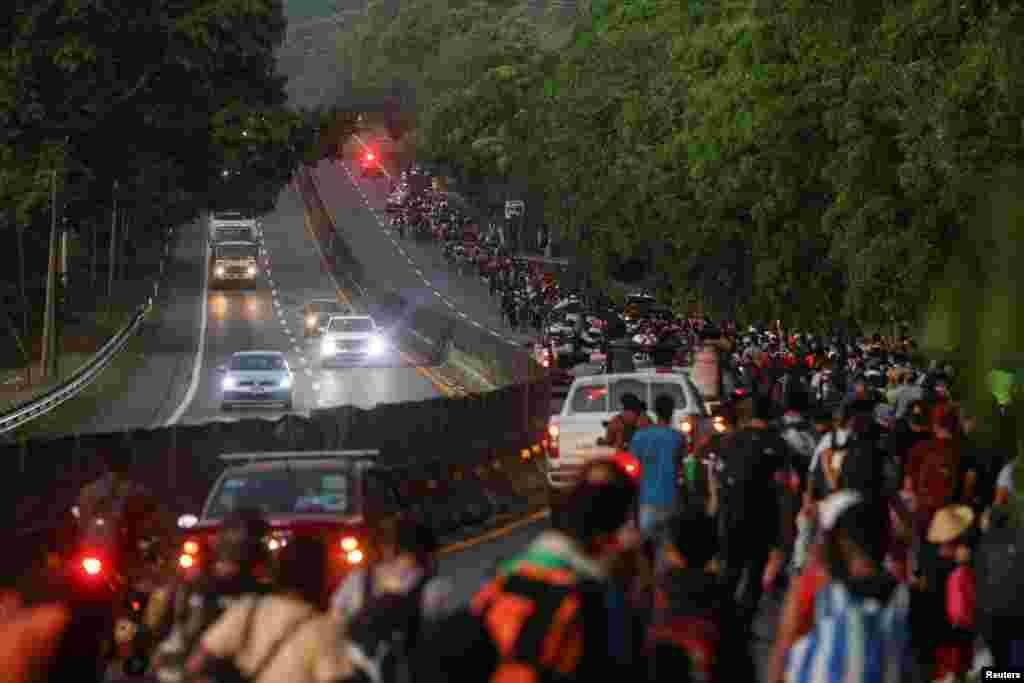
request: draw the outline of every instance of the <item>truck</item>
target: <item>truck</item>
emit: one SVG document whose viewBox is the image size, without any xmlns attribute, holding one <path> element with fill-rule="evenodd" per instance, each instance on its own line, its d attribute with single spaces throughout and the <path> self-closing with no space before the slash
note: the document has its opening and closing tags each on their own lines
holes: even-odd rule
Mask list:
<svg viewBox="0 0 1024 683">
<path fill-rule="evenodd" d="M 256 241 L 259 233 L 259 221 L 249 213 L 236 210 L 211 212 L 209 224 L 211 241 L 229 241 L 232 234 L 243 235 L 241 241 Z"/>
<path fill-rule="evenodd" d="M 560 412 L 549 419 L 546 439 L 545 468 L 548 487 L 554 503 L 571 489 L 588 463 L 612 455 L 614 450 L 602 443 L 608 422 L 620 412 L 622 395 L 630 393 L 647 403 L 650 413 L 657 397 L 666 393 L 676 401 L 675 426 L 687 435 L 689 451 L 694 454 L 698 443 L 720 429 L 717 419 L 711 416 L 700 393 L 687 372 L 672 368 L 651 368 L 647 370 L 625 373 L 607 373 L 575 378 Z"/>
<path fill-rule="evenodd" d="M 262 250 L 259 244 L 254 242 L 239 242 L 221 242 L 213 245 L 211 259 L 211 285 L 216 288 L 223 288 L 231 284 L 243 287 L 253 287 L 259 280 L 263 272 Z"/>
</svg>

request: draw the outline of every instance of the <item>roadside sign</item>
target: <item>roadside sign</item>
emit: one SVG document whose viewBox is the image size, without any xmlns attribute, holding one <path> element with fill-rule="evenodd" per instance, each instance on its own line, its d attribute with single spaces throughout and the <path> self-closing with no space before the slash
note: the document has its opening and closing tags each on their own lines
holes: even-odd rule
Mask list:
<svg viewBox="0 0 1024 683">
<path fill-rule="evenodd" d="M 522 216 L 525 210 L 525 203 L 521 200 L 509 200 L 505 202 L 505 215 L 506 219 L 510 219 L 516 216 Z"/>
</svg>

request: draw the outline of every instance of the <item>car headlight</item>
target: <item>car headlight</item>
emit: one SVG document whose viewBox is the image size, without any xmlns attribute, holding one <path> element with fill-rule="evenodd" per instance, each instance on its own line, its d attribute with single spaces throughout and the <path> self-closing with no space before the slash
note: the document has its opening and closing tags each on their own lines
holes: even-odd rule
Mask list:
<svg viewBox="0 0 1024 683">
<path fill-rule="evenodd" d="M 247 270 L 248 274 L 250 277 L 254 277 L 257 275 L 258 271 L 257 267 L 253 265 L 250 265 Z"/>
<path fill-rule="evenodd" d="M 368 347 L 369 353 L 372 355 L 376 355 L 384 353 L 387 349 L 386 341 L 381 336 L 375 336 L 370 339 Z"/>
<path fill-rule="evenodd" d="M 315 315 L 311 315 L 306 318 L 306 321 L 307 327 L 313 327 L 316 325 L 317 321 L 317 317 Z"/>
<path fill-rule="evenodd" d="M 329 355 L 333 355 L 334 349 L 334 344 L 333 340 L 329 339 L 325 339 L 321 344 L 321 355 L 325 356 Z"/>
<path fill-rule="evenodd" d="M 222 389 L 226 390 L 230 390 L 236 388 L 236 381 L 234 377 L 227 376 L 222 381 Z"/>
<path fill-rule="evenodd" d="M 284 376 L 281 381 L 279 387 L 283 389 L 290 389 L 292 385 L 292 378 L 289 376 Z"/>
<path fill-rule="evenodd" d="M 226 271 L 224 266 L 217 266 L 215 269 L 215 275 L 218 277 L 222 277 L 224 276 Z"/>
</svg>

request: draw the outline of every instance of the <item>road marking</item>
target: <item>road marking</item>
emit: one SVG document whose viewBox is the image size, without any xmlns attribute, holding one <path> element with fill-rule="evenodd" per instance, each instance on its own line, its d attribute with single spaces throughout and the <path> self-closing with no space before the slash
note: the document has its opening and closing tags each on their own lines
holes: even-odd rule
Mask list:
<svg viewBox="0 0 1024 683">
<path fill-rule="evenodd" d="M 484 544 L 505 536 L 521 528 L 550 517 L 550 508 L 545 508 L 513 522 L 475 537 L 443 547 L 438 551 L 440 555 L 447 555 L 459 552 L 478 545 Z"/>
<path fill-rule="evenodd" d="M 277 297 L 278 295 L 278 291 L 276 288 L 272 288 L 271 291 L 273 297 Z"/>
<path fill-rule="evenodd" d="M 434 295 L 438 297 L 439 298 L 443 298 L 443 296 L 440 291 L 436 290 L 433 290 Z"/>
<path fill-rule="evenodd" d="M 450 308 L 453 309 L 455 309 L 455 304 L 449 300 L 445 300 L 446 305 Z"/>
<path fill-rule="evenodd" d="M 482 329 L 483 327 L 483 325 L 477 321 L 472 321 L 472 324 L 477 327 Z"/>
<path fill-rule="evenodd" d="M 497 338 L 502 338 L 502 335 L 499 333 L 493 330 L 491 330 L 489 331 L 491 335 Z"/>
<path fill-rule="evenodd" d="M 196 353 L 194 359 L 190 383 L 185 396 L 175 411 L 166 422 L 164 426 L 172 426 L 178 423 L 190 406 L 198 389 L 204 358 L 208 317 L 208 292 L 209 268 L 204 265 L 210 263 L 211 251 L 209 241 L 204 251 L 203 283 L 200 300 L 200 327 Z"/>
<path fill-rule="evenodd" d="M 423 278 L 423 282 L 429 287 L 432 287 L 432 285 L 431 281 L 425 278 Z"/>
<path fill-rule="evenodd" d="M 459 316 L 464 319 L 468 319 L 468 315 L 467 314 L 463 312 L 459 312 Z"/>
<path fill-rule="evenodd" d="M 415 273 L 419 276 L 423 277 L 423 273 L 421 269 L 417 268 L 416 270 L 415 268 Z"/>
</svg>

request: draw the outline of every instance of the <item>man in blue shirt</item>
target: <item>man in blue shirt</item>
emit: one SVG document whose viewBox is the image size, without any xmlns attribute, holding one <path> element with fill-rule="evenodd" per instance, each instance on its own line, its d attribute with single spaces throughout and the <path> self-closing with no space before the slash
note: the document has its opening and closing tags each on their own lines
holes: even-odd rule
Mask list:
<svg viewBox="0 0 1024 683">
<path fill-rule="evenodd" d="M 671 396 L 661 395 L 656 398 L 654 406 L 657 424 L 638 430 L 631 441 L 630 450 L 640 463 L 641 471 L 639 494 L 639 521 L 641 529 L 646 532 L 651 530 L 670 518 L 675 512 L 678 501 L 678 466 L 687 453 L 686 436 L 671 426 L 676 402 Z"/>
</svg>

